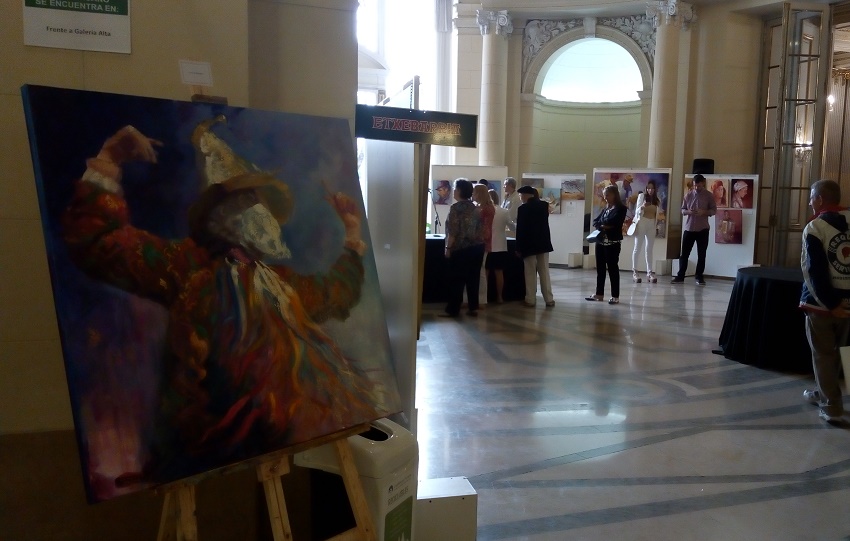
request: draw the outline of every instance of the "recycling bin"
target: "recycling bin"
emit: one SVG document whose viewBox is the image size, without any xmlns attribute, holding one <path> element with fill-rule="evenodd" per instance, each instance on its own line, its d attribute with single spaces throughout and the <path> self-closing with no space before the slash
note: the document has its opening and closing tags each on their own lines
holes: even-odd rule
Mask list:
<svg viewBox="0 0 850 541">
<path fill-rule="evenodd" d="M 414 436 L 405 428 L 387 419 L 380 419 L 371 423 L 369 431 L 348 438 L 353 458 L 373 520 L 378 541 L 412 541 L 414 508 L 417 500 L 418 474 L 418 445 Z M 340 475 L 340 467 L 333 444 L 326 444 L 294 455 L 295 465 Z"/>
</svg>

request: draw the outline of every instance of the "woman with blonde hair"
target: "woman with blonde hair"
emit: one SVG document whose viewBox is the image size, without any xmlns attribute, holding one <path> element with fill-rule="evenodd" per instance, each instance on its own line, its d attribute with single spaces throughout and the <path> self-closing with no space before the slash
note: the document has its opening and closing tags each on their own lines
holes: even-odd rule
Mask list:
<svg viewBox="0 0 850 541">
<path fill-rule="evenodd" d="M 627 208 L 622 202 L 617 185 L 605 187 L 603 194 L 607 205 L 593 221 L 593 227 L 601 233 L 597 236 L 595 251 L 597 275 L 596 293 L 585 298 L 589 301 L 603 301 L 606 272 L 610 278 L 611 286 L 611 297 L 607 303 L 614 305 L 619 303 L 620 281 L 618 264 L 623 236 L 622 228 L 626 217 Z"/>
<path fill-rule="evenodd" d="M 487 184 L 479 183 L 474 186 L 472 200 L 480 210 L 484 245 L 484 258 L 481 265 L 479 283 L 479 306 L 483 306 L 487 304 L 488 283 L 487 282 L 486 260 L 492 250 L 492 231 L 495 212 L 495 207 L 489 193 L 489 189 Z"/>
</svg>

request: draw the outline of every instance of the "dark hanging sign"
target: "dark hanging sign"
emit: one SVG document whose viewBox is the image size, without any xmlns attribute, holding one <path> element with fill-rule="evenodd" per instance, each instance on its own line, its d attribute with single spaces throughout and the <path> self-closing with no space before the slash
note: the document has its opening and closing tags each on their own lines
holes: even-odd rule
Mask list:
<svg viewBox="0 0 850 541">
<path fill-rule="evenodd" d="M 374 106 L 358 104 L 356 109 L 355 128 L 355 136 L 370 139 L 433 144 L 437 145 L 461 147 L 476 147 L 477 137 L 477 115 L 472 115 L 442 112 L 424 111 L 382 106 Z"/>
</svg>

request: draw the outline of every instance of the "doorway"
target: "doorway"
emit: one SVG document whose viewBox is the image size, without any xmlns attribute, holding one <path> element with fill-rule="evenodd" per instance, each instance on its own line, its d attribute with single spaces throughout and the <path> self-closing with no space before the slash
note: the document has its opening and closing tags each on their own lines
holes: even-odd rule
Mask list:
<svg viewBox="0 0 850 541">
<path fill-rule="evenodd" d="M 784 3 L 783 18 L 766 22 L 764 43 L 762 115 L 760 119 L 760 151 L 758 159 L 760 177 L 755 261 L 761 265 L 798 266 L 802 232 L 811 212 L 808 207 L 809 185 L 820 177 L 839 181 L 845 194 L 850 195 L 850 153 L 845 148 L 850 140 L 850 130 L 846 122 L 850 108 L 848 86 L 850 79 L 850 1 L 839 6 L 816 8 Z"/>
</svg>

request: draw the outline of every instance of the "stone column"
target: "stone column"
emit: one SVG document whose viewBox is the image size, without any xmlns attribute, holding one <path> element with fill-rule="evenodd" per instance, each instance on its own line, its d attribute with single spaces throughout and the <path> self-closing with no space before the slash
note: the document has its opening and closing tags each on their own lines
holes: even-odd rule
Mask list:
<svg viewBox="0 0 850 541">
<path fill-rule="evenodd" d="M 653 91 L 651 107 L 647 164 L 651 168 L 673 166 L 676 126 L 679 44 L 679 28 L 673 25 L 662 24 L 657 28 L 653 78 Z"/>
<path fill-rule="evenodd" d="M 680 170 L 683 150 L 682 140 L 684 137 L 687 106 L 687 74 L 688 59 L 681 59 L 681 53 L 689 53 L 689 46 L 680 51 L 680 39 L 682 31 L 687 31 L 697 18 L 696 12 L 691 4 L 677 0 L 654 0 L 647 3 L 647 16 L 652 17 L 656 32 L 656 40 L 654 60 L 653 89 L 650 120 L 647 163 L 649 167 L 675 167 L 677 157 Z M 680 75 L 680 65 L 686 66 Z M 674 178 L 682 171 L 674 171 Z M 679 95 L 679 88 L 686 89 Z"/>
<path fill-rule="evenodd" d="M 507 88 L 508 38 L 513 29 L 507 11 L 494 11 L 478 10 L 477 19 L 483 38 L 482 56 L 481 99 L 479 122 L 479 165 L 505 165 L 505 147 Z"/>
<path fill-rule="evenodd" d="M 453 20 L 455 31 L 452 50 L 456 61 L 453 65 L 451 98 L 453 102 L 452 107 L 447 110 L 465 114 L 480 115 L 481 102 L 482 41 L 479 27 L 477 23 L 476 4 L 454 2 L 455 13 Z M 479 148 L 450 147 L 450 151 L 453 155 L 453 162 L 457 165 L 477 165 L 479 160 Z"/>
</svg>

